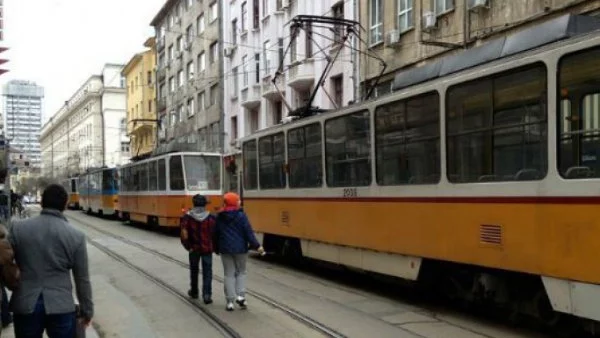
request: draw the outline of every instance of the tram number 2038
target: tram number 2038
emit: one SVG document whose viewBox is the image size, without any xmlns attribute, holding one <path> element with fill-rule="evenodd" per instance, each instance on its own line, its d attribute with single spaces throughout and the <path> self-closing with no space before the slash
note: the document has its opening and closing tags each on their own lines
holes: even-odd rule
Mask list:
<svg viewBox="0 0 600 338">
<path fill-rule="evenodd" d="M 357 188 L 344 188 L 343 191 L 343 197 L 346 198 L 350 198 L 357 197 Z"/>
</svg>

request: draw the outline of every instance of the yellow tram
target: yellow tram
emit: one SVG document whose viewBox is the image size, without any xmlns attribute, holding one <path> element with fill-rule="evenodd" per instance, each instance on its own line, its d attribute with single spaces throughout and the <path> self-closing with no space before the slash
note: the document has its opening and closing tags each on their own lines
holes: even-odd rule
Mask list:
<svg viewBox="0 0 600 338">
<path fill-rule="evenodd" d="M 587 319 L 593 324 L 600 320 L 600 266 L 597 262 L 600 219 L 596 213 L 600 206 L 600 38 L 598 18 L 566 16 L 397 75 L 392 94 L 339 110 L 263 130 L 242 140 L 244 207 L 266 250 L 308 257 L 414 281 L 444 284 L 449 294 L 482 298 L 500 304 L 530 304 L 524 311 L 554 323 L 561 313 Z"/>
</svg>

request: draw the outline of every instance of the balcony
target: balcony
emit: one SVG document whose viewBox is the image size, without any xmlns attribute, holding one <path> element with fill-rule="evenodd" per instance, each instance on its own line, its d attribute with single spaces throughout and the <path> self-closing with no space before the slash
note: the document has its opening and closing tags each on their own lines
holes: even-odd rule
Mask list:
<svg viewBox="0 0 600 338">
<path fill-rule="evenodd" d="M 281 100 L 281 93 L 284 93 L 284 79 L 283 75 L 278 77 L 276 81 L 277 87 L 272 83 L 270 76 L 264 79 L 263 78 L 262 91 L 262 96 L 266 99 L 276 101 Z"/>
<path fill-rule="evenodd" d="M 289 74 L 288 85 L 293 88 L 299 90 L 304 90 L 312 86 L 315 81 L 315 73 L 314 60 L 310 59 L 305 59 L 305 60 L 294 63 L 289 70 Z"/>
<path fill-rule="evenodd" d="M 261 100 L 261 84 L 255 84 L 246 88 L 241 91 L 241 105 L 248 109 L 252 109 L 260 106 Z"/>
</svg>

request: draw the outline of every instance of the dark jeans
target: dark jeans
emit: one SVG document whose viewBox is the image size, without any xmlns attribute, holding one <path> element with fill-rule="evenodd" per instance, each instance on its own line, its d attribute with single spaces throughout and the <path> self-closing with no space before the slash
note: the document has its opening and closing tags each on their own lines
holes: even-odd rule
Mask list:
<svg viewBox="0 0 600 338">
<path fill-rule="evenodd" d="M 40 295 L 32 314 L 14 314 L 14 329 L 16 338 L 41 338 L 45 329 L 49 338 L 71 338 L 75 337 L 76 321 L 76 316 L 75 312 L 62 314 L 57 314 L 47 315 L 44 306 L 43 296 Z"/>
<path fill-rule="evenodd" d="M 191 292 L 194 294 L 198 294 L 198 285 L 199 265 L 201 260 L 202 266 L 202 276 L 203 280 L 202 287 L 202 294 L 203 298 L 211 298 L 212 294 L 212 254 L 201 254 L 198 252 L 190 252 L 189 255 L 190 272 Z"/>
<path fill-rule="evenodd" d="M 9 308 L 8 294 L 6 289 L 3 285 L 2 287 L 2 291 L 1 310 L 1 322 L 3 326 L 9 324 L 13 321 L 12 320 Z"/>
</svg>

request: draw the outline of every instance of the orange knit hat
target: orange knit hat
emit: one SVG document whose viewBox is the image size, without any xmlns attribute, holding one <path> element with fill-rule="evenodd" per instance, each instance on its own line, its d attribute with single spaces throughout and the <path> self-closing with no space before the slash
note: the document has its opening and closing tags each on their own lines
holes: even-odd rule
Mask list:
<svg viewBox="0 0 600 338">
<path fill-rule="evenodd" d="M 240 198 L 238 194 L 231 192 L 229 192 L 225 194 L 223 199 L 226 206 L 238 207 L 240 203 Z"/>
</svg>

